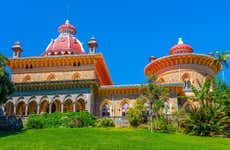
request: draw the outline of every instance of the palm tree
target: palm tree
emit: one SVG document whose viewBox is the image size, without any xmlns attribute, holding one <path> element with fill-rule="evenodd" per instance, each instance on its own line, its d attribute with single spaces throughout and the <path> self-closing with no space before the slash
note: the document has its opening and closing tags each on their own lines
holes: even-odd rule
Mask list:
<svg viewBox="0 0 230 150">
<path fill-rule="evenodd" d="M 226 50 L 221 51 L 223 52 L 219 52 L 218 50 L 216 51 L 215 52 L 216 58 L 214 59 L 213 64 L 217 64 L 219 62 L 221 64 L 222 76 L 223 81 L 225 77 L 224 76 L 224 70 L 225 66 L 228 70 L 229 66 L 228 63 L 228 59 L 230 59 L 230 53 Z"/>
</svg>

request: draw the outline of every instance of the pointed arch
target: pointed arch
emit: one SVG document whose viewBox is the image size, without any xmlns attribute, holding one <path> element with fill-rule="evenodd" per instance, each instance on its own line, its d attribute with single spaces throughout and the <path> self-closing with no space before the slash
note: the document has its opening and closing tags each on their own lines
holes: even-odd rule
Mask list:
<svg viewBox="0 0 230 150">
<path fill-rule="evenodd" d="M 54 73 L 50 73 L 47 77 L 47 81 L 52 81 L 56 79 L 56 77 Z"/>
<path fill-rule="evenodd" d="M 25 75 L 22 81 L 23 82 L 27 82 L 31 81 L 31 76 L 29 75 Z"/>
<path fill-rule="evenodd" d="M 21 101 L 17 103 L 16 110 L 16 115 L 21 115 L 19 116 L 25 115 L 26 103 L 23 101 Z"/>
<path fill-rule="evenodd" d="M 79 79 L 81 76 L 80 72 L 76 72 L 72 75 L 72 79 L 75 80 Z"/>
<path fill-rule="evenodd" d="M 68 98 L 69 99 L 65 99 L 64 102 L 64 110 L 62 111 L 67 112 L 72 112 L 73 110 L 73 100 Z"/>
<path fill-rule="evenodd" d="M 49 110 L 49 104 L 48 99 L 43 99 L 40 104 L 40 108 L 39 113 L 42 114 L 47 112 L 48 114 Z"/>
<path fill-rule="evenodd" d="M 4 109 L 5 107 L 5 112 L 7 116 L 13 115 L 14 113 L 14 103 L 12 101 L 8 101 L 5 105 Z"/>
<path fill-rule="evenodd" d="M 76 110 L 77 112 L 81 112 L 85 110 L 85 100 L 83 99 L 78 99 L 76 105 Z"/>
<path fill-rule="evenodd" d="M 31 100 L 30 102 L 29 100 L 28 107 L 28 112 L 29 116 L 31 114 L 36 114 L 37 112 L 37 105 L 38 105 L 36 101 L 35 100 Z"/>
<path fill-rule="evenodd" d="M 111 115 L 112 109 L 112 104 L 111 100 L 107 99 L 103 100 L 99 107 L 100 112 L 100 116 L 105 117 L 107 117 Z"/>
</svg>

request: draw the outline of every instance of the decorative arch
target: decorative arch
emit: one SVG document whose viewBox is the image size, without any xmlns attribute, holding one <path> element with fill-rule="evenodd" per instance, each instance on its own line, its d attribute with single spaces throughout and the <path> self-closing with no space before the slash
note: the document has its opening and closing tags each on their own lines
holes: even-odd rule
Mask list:
<svg viewBox="0 0 230 150">
<path fill-rule="evenodd" d="M 61 112 L 61 101 L 58 99 L 56 99 L 52 101 L 52 105 L 51 110 L 52 114 L 54 112 Z"/>
<path fill-rule="evenodd" d="M 76 110 L 77 112 L 81 112 L 85 110 L 85 100 L 83 99 L 78 99 L 76 105 Z"/>
<path fill-rule="evenodd" d="M 46 113 L 47 112 L 48 114 L 49 110 L 49 104 L 48 99 L 42 99 L 40 105 L 40 114 Z"/>
<path fill-rule="evenodd" d="M 161 78 L 158 79 L 159 84 L 160 83 L 164 83 L 165 81 L 165 79 L 161 77 Z"/>
<path fill-rule="evenodd" d="M 190 74 L 189 73 L 185 73 L 182 75 L 182 79 L 184 83 L 184 89 L 190 89 L 191 87 Z"/>
<path fill-rule="evenodd" d="M 25 75 L 22 81 L 23 82 L 27 82 L 31 81 L 31 76 L 29 75 Z"/>
<path fill-rule="evenodd" d="M 14 113 L 14 103 L 12 101 L 8 101 L 5 105 L 4 109 L 5 107 L 5 112 L 7 116 L 13 115 Z"/>
<path fill-rule="evenodd" d="M 26 104 L 25 101 L 20 101 L 17 103 L 16 110 L 16 115 L 21 115 L 19 116 L 25 115 Z"/>
<path fill-rule="evenodd" d="M 73 110 L 73 100 L 71 99 L 65 99 L 64 102 L 64 110 L 62 111 L 67 112 L 72 112 Z"/>
<path fill-rule="evenodd" d="M 185 81 L 186 81 L 190 80 L 190 76 L 189 73 L 184 73 L 182 76 L 182 80 Z"/>
<path fill-rule="evenodd" d="M 121 112 L 122 117 L 125 117 L 127 112 L 130 107 L 130 100 L 128 99 L 123 99 L 120 104 L 120 109 L 119 109 Z"/>
<path fill-rule="evenodd" d="M 28 114 L 36 114 L 37 112 L 37 105 L 38 105 L 36 101 L 34 100 L 30 101 L 29 100 L 28 107 Z"/>
<path fill-rule="evenodd" d="M 47 81 L 52 81 L 56 79 L 55 74 L 51 73 L 47 76 Z"/>
<path fill-rule="evenodd" d="M 193 107 L 193 102 L 189 100 L 187 100 L 183 105 L 183 107 L 182 107 L 185 112 L 188 112 L 191 107 Z"/>
<path fill-rule="evenodd" d="M 112 104 L 111 100 L 107 99 L 105 99 L 105 101 L 104 99 L 100 105 L 99 109 L 100 111 L 100 115 L 103 117 L 107 117 L 111 115 L 112 109 Z"/>
<path fill-rule="evenodd" d="M 40 105 L 44 100 L 45 102 L 45 100 L 49 102 L 49 100 L 48 96 L 44 96 L 40 98 L 39 103 Z"/>
<path fill-rule="evenodd" d="M 36 101 L 37 103 L 37 97 L 35 96 L 33 96 L 29 98 L 28 103 L 30 103 L 32 101 Z"/>
<path fill-rule="evenodd" d="M 72 79 L 75 80 L 79 79 L 81 75 L 80 72 L 76 72 L 72 75 Z"/>
</svg>

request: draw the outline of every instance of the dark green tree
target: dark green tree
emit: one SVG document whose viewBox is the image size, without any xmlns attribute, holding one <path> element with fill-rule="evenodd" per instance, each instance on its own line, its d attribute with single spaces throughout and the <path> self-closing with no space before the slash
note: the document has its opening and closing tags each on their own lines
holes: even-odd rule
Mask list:
<svg viewBox="0 0 230 150">
<path fill-rule="evenodd" d="M 11 81 L 9 77 L 9 73 L 7 72 L 6 67 L 8 60 L 6 57 L 0 54 L 0 104 L 5 103 L 7 99 L 7 97 L 15 91 L 15 89 L 14 85 Z"/>
</svg>

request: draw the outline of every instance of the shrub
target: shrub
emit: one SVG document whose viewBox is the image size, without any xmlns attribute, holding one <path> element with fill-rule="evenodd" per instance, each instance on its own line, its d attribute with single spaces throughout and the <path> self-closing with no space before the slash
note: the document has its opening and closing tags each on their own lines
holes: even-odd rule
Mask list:
<svg viewBox="0 0 230 150">
<path fill-rule="evenodd" d="M 137 127 L 140 129 L 150 129 L 150 124 L 141 124 Z"/>
<path fill-rule="evenodd" d="M 30 115 L 26 123 L 26 127 L 30 129 L 33 128 L 37 129 L 40 128 L 52 128 L 67 127 L 65 128 L 83 127 L 94 126 L 96 121 L 96 118 L 91 114 L 87 112 L 71 112 L 63 113 L 57 112 L 50 114 L 46 113 L 42 115 Z"/>
<path fill-rule="evenodd" d="M 134 127 L 139 127 L 137 126 L 143 123 L 148 119 L 146 119 L 147 117 L 147 113 L 145 105 L 144 107 L 144 103 L 143 99 L 137 99 L 134 105 L 134 107 L 130 108 L 127 113 L 127 115 L 130 125 Z"/>
<path fill-rule="evenodd" d="M 97 127 L 114 127 L 115 125 L 112 119 L 108 118 L 103 118 L 98 120 L 97 121 Z"/>
</svg>

